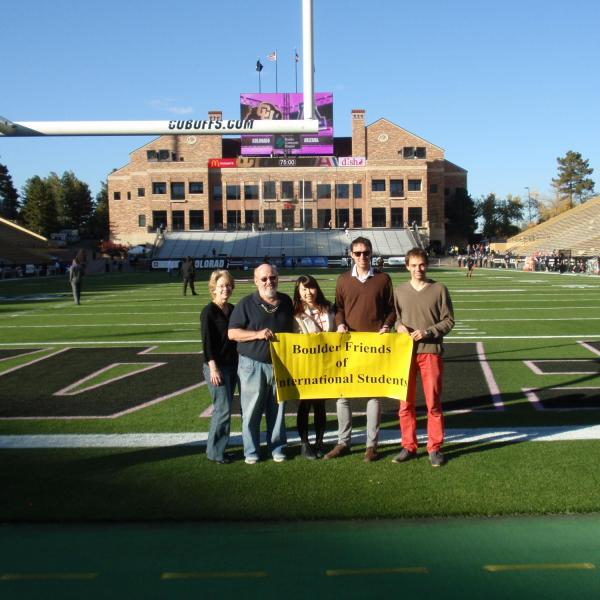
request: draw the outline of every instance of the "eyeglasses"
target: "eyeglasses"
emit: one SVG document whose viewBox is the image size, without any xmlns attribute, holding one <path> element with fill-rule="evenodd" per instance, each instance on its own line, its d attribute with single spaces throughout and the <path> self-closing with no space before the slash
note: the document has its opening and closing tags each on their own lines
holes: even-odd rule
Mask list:
<svg viewBox="0 0 600 600">
<path fill-rule="evenodd" d="M 273 282 L 277 281 L 278 277 L 278 276 L 274 275 L 276 276 L 261 277 L 260 280 L 261 282 L 265 283 L 268 281 Z"/>
<path fill-rule="evenodd" d="M 358 257 L 363 256 L 367 257 L 371 255 L 371 252 L 369 251 L 353 251 L 354 256 Z"/>
</svg>

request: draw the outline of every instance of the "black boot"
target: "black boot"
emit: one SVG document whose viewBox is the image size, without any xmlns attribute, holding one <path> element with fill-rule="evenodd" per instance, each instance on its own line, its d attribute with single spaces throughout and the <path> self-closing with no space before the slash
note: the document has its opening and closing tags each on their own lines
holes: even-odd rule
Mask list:
<svg viewBox="0 0 600 600">
<path fill-rule="evenodd" d="M 303 442 L 301 445 L 301 456 L 309 460 L 315 460 L 317 457 L 314 452 L 312 448 L 308 442 Z"/>
</svg>

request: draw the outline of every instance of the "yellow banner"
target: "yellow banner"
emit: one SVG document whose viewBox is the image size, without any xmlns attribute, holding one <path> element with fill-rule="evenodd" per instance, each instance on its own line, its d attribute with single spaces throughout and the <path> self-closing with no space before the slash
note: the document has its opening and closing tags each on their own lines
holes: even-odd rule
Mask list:
<svg viewBox="0 0 600 600">
<path fill-rule="evenodd" d="M 277 334 L 276 341 L 271 342 L 271 354 L 277 386 L 278 401 L 335 398 L 387 397 L 399 400 L 406 400 L 409 371 L 412 356 L 413 340 L 406 334 L 352 333 L 287 334 Z"/>
</svg>

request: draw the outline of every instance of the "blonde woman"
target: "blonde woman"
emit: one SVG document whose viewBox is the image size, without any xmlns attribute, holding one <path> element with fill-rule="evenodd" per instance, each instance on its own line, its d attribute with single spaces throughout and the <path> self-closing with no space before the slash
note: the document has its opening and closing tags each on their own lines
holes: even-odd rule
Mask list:
<svg viewBox="0 0 600 600">
<path fill-rule="evenodd" d="M 212 301 L 203 308 L 200 317 L 204 359 L 203 373 L 213 404 L 213 409 L 206 451 L 208 459 L 219 464 L 226 464 L 231 461 L 225 454 L 230 434 L 231 409 L 234 390 L 238 381 L 237 372 L 238 361 L 237 344 L 228 338 L 229 321 L 234 305 L 229 302 L 235 286 L 234 279 L 227 270 L 216 270 L 209 276 L 208 287 Z"/>
<path fill-rule="evenodd" d="M 295 333 L 315 333 L 335 331 L 334 316 L 331 303 L 325 299 L 324 295 L 317 281 L 311 275 L 303 275 L 298 278 L 295 285 L 293 300 L 293 306 L 295 323 L 294 328 Z M 299 402 L 297 417 L 297 427 L 301 442 L 301 455 L 311 461 L 324 455 L 323 441 L 326 427 L 326 419 L 325 400 L 304 400 Z M 308 422 L 311 405 L 314 411 L 315 447 L 311 447 L 308 440 Z"/>
</svg>

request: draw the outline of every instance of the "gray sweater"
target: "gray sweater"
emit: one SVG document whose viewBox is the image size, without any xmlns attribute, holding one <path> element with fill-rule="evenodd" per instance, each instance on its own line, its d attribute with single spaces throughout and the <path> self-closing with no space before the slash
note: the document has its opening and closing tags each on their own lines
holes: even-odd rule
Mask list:
<svg viewBox="0 0 600 600">
<path fill-rule="evenodd" d="M 418 291 L 408 282 L 395 287 L 394 297 L 397 319 L 396 324 L 403 324 L 409 331 L 418 330 L 430 330 L 432 335 L 416 343 L 416 353 L 443 354 L 443 336 L 451 331 L 454 325 L 454 319 L 453 308 L 449 293 L 445 285 L 428 279 L 428 286 Z"/>
</svg>

